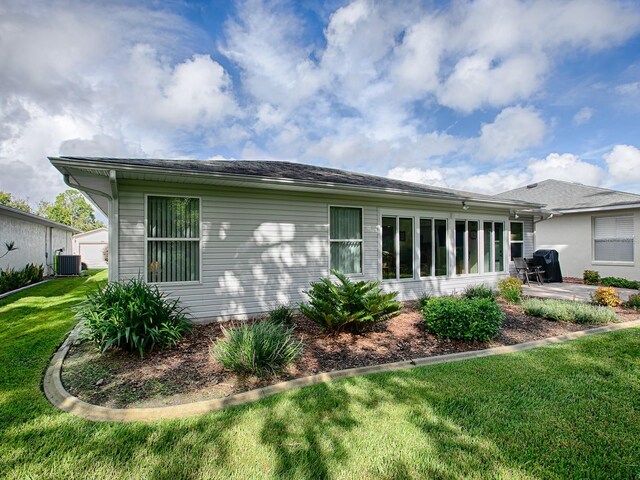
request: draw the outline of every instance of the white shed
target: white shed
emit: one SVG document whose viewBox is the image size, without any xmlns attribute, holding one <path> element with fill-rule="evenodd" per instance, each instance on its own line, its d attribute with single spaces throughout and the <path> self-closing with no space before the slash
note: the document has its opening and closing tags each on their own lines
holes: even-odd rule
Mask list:
<svg viewBox="0 0 640 480">
<path fill-rule="evenodd" d="M 72 240 L 72 235 L 80 230 L 4 205 L 0 205 L 0 256 L 5 253 L 5 244 L 13 242 L 17 248 L 0 259 L 0 269 L 13 268 L 18 270 L 24 268 L 27 264 L 44 265 L 46 275 L 53 274 L 53 257 L 57 250 L 67 254 L 71 254 Z"/>
<path fill-rule="evenodd" d="M 73 254 L 81 256 L 81 261 L 85 263 L 90 268 L 105 268 L 109 265 L 105 257 L 105 250 L 108 245 L 108 229 L 103 227 L 89 231 L 77 234 L 73 236 L 72 243 L 72 248 Z"/>
</svg>

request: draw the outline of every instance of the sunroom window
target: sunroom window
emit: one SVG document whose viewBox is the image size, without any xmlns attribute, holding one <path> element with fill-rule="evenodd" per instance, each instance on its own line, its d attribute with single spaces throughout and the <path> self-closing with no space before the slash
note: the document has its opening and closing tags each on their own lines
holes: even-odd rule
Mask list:
<svg viewBox="0 0 640 480">
<path fill-rule="evenodd" d="M 382 279 L 406 279 L 414 277 L 413 268 L 414 230 L 413 223 L 414 219 L 410 217 L 383 216 L 382 219 Z"/>
<path fill-rule="evenodd" d="M 474 274 L 478 273 L 479 260 L 478 255 L 479 251 L 478 242 L 478 221 L 457 220 L 455 223 L 456 269 L 456 274 Z"/>
<path fill-rule="evenodd" d="M 437 276 L 447 276 L 447 251 L 446 247 L 447 227 L 447 221 L 443 219 L 420 218 L 420 277 Z"/>
<path fill-rule="evenodd" d="M 362 209 L 349 207 L 330 207 L 330 267 L 344 274 L 358 274 L 362 273 L 362 246 L 363 242 Z"/>
<path fill-rule="evenodd" d="M 502 272 L 505 270 L 504 253 L 504 224 L 500 222 L 483 222 L 484 238 L 484 273 L 497 272 Z"/>
<path fill-rule="evenodd" d="M 147 196 L 147 281 L 156 283 L 198 281 L 200 277 L 200 202 L 199 198 L 183 197 Z"/>
</svg>

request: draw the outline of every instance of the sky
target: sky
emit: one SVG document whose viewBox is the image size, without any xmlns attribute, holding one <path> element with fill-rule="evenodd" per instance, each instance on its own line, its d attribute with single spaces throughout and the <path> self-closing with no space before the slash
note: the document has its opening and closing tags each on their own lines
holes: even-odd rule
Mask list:
<svg viewBox="0 0 640 480">
<path fill-rule="evenodd" d="M 0 1 L 0 189 L 36 203 L 65 189 L 61 176 L 49 163 L 46 156 L 68 155 L 216 159 L 268 159 L 308 163 L 484 193 L 497 193 L 548 178 L 578 182 L 640 193 L 640 2 L 603 0 L 371 1 L 134 1 Z"/>
</svg>

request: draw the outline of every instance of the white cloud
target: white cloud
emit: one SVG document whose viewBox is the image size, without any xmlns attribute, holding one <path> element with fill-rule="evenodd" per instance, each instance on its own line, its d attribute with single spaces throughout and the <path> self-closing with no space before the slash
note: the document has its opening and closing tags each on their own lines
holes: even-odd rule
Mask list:
<svg viewBox="0 0 640 480">
<path fill-rule="evenodd" d="M 581 125 L 587 123 L 592 117 L 594 113 L 593 109 L 589 107 L 582 107 L 573 117 L 573 123 L 576 125 Z"/>
<path fill-rule="evenodd" d="M 478 140 L 479 149 L 478 153 L 481 158 L 500 160 L 511 158 L 517 154 L 539 144 L 544 138 L 546 126 L 539 113 L 531 108 L 517 106 L 506 108 L 500 112 L 492 123 L 483 125 Z"/>
<path fill-rule="evenodd" d="M 616 86 L 615 89 L 616 93 L 625 96 L 636 96 L 640 95 L 640 82 L 631 82 Z"/>
<path fill-rule="evenodd" d="M 551 178 L 558 180 L 583 183 L 590 185 L 601 185 L 606 180 L 606 172 L 600 167 L 591 163 L 583 161 L 575 155 L 571 154 L 563 154 L 553 153 L 548 155 L 545 159 L 537 160 L 530 162 L 527 169 L 531 176 L 532 181 L 539 181 Z"/>
<path fill-rule="evenodd" d="M 422 169 L 414 167 L 396 167 L 388 171 L 387 176 L 395 179 L 436 186 L 448 187 L 444 172 L 438 169 Z"/>
<path fill-rule="evenodd" d="M 630 183 L 640 183 L 640 149 L 631 145 L 617 145 L 604 157 L 608 166 L 609 172 L 613 180 L 621 184 Z"/>
</svg>

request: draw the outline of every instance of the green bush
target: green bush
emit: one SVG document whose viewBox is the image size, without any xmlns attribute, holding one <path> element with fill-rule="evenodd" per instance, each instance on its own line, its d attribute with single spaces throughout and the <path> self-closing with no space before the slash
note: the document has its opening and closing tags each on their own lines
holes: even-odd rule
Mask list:
<svg viewBox="0 0 640 480">
<path fill-rule="evenodd" d="M 84 324 L 81 334 L 83 338 L 90 340 L 101 348 L 103 352 L 112 346 L 127 351 L 136 351 L 142 357 L 145 351 L 173 346 L 191 326 L 178 300 L 169 300 L 166 294 L 160 291 L 157 286 L 148 284 L 138 277 L 125 282 L 110 282 L 102 289 L 88 295 L 86 300 L 80 305 L 77 316 Z"/>
<path fill-rule="evenodd" d="M 632 289 L 640 289 L 640 282 L 629 280 L 623 278 L 617 277 L 603 277 L 601 280 L 602 285 L 609 287 L 623 288 Z"/>
<path fill-rule="evenodd" d="M 616 313 L 608 307 L 597 306 L 575 301 L 548 299 L 538 299 L 531 298 L 524 300 L 523 305 L 525 314 L 549 319 L 551 320 L 572 322 L 584 324 L 597 324 L 617 321 Z"/>
<path fill-rule="evenodd" d="M 628 301 L 624 302 L 624 306 L 638 310 L 640 309 L 640 294 L 633 294 L 629 296 Z"/>
<path fill-rule="evenodd" d="M 499 295 L 505 300 L 509 303 L 518 303 L 521 301 L 523 292 L 523 286 L 522 281 L 518 278 L 513 277 L 509 277 L 498 282 L 498 287 Z"/>
<path fill-rule="evenodd" d="M 246 323 L 227 329 L 223 328 L 224 338 L 218 341 L 210 352 L 226 369 L 242 374 L 253 374 L 260 377 L 279 372 L 282 368 L 293 362 L 302 352 L 302 342 L 294 339 L 292 335 L 293 328 L 288 328 L 283 324 L 270 321 L 262 321 L 254 323 Z"/>
<path fill-rule="evenodd" d="M 44 267 L 41 265 L 27 264 L 24 269 L 20 270 L 10 269 L 0 270 L 0 294 L 4 293 L 36 283 L 43 279 L 44 271 Z"/>
<path fill-rule="evenodd" d="M 426 328 L 435 335 L 442 338 L 485 341 L 489 340 L 499 333 L 505 318 L 504 314 L 494 299 L 482 298 L 434 297 L 425 302 L 422 311 Z"/>
<path fill-rule="evenodd" d="M 269 312 L 269 320 L 273 322 L 278 323 L 289 326 L 292 326 L 294 323 L 294 313 L 293 308 L 289 305 L 279 305 Z"/>
<path fill-rule="evenodd" d="M 483 284 L 483 285 L 468 286 L 463 293 L 463 297 L 470 299 L 477 298 L 485 298 L 494 299 L 495 295 L 492 289 Z"/>
<path fill-rule="evenodd" d="M 306 292 L 310 300 L 300 305 L 300 312 L 329 331 L 335 332 L 345 329 L 353 331 L 362 331 L 380 322 L 398 315 L 403 305 L 395 299 L 399 292 L 383 293 L 379 286 L 379 282 L 372 282 L 366 281 L 352 282 L 343 275 L 336 271 L 331 272 L 338 278 L 339 284 L 334 284 L 327 278 L 323 278 L 319 281 L 311 284 L 311 289 Z"/>
<path fill-rule="evenodd" d="M 591 295 L 592 303 L 596 305 L 616 307 L 616 306 L 620 306 L 622 302 L 616 290 L 612 287 L 600 287 L 594 291 Z"/>
<path fill-rule="evenodd" d="M 583 273 L 583 283 L 587 285 L 596 285 L 600 282 L 601 278 L 599 272 L 590 270 L 585 270 Z"/>
</svg>

